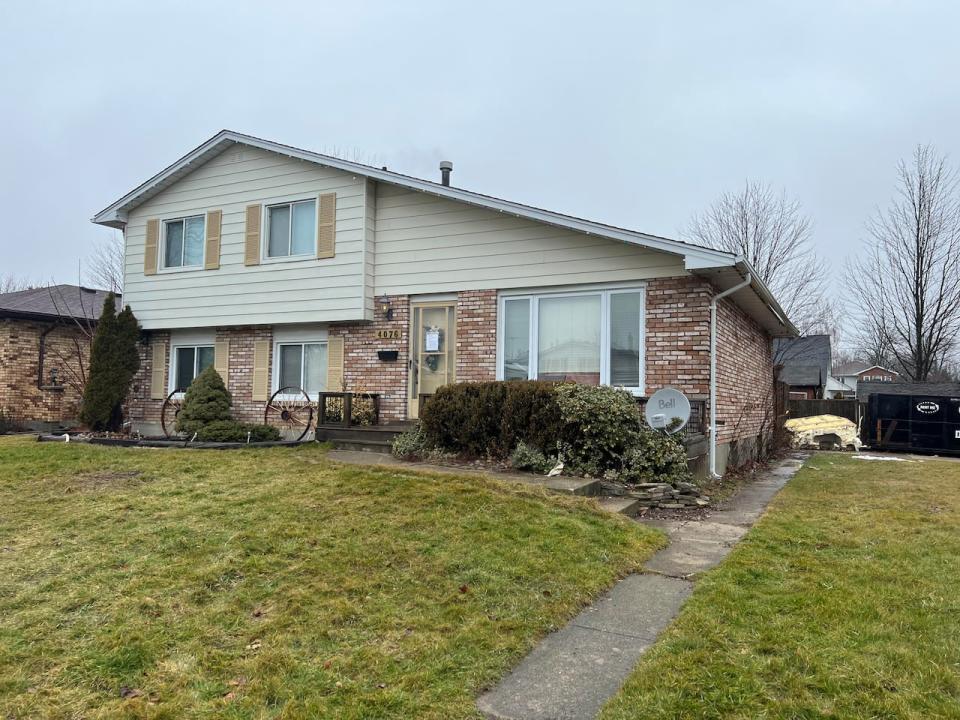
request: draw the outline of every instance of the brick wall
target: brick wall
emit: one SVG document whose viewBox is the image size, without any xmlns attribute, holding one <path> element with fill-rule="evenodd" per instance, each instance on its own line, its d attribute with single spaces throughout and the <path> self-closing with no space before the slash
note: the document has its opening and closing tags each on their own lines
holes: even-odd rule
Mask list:
<svg viewBox="0 0 960 720">
<path fill-rule="evenodd" d="M 344 388 L 330 388 L 330 391 L 375 392 L 380 394 L 380 417 L 382 423 L 395 422 L 406 418 L 409 320 L 409 304 L 407 296 L 391 296 L 390 300 L 393 317 L 388 321 L 378 307 L 373 322 L 362 324 L 334 325 L 329 328 L 329 335 L 344 337 Z M 377 350 L 398 350 L 398 358 L 394 361 L 383 361 L 378 358 Z M 379 330 L 399 332 L 400 337 L 395 339 L 383 339 L 376 337 Z"/>
<path fill-rule="evenodd" d="M 153 365 L 153 346 L 162 345 L 165 349 L 164 389 L 166 388 L 169 376 L 169 346 L 170 336 L 168 331 L 150 331 L 148 338 L 148 342 L 139 344 L 140 356 L 140 366 L 132 382 L 130 394 L 127 401 L 125 412 L 127 419 L 135 423 L 159 423 L 163 400 L 151 400 L 150 395 L 150 388 Z"/>
<path fill-rule="evenodd" d="M 77 419 L 81 396 L 77 379 L 89 360 L 89 342 L 80 330 L 68 325 L 55 327 L 47 334 L 45 342 L 44 387 L 49 387 L 50 371 L 56 368 L 60 389 L 40 389 L 38 382 L 40 335 L 52 326 L 47 323 L 6 318 L 0 320 L 0 407 L 21 421 L 71 423 Z"/>
<path fill-rule="evenodd" d="M 755 438 L 762 432 L 769 432 L 772 419 L 773 385 L 773 367 L 770 336 L 742 310 L 729 300 L 722 300 L 718 306 L 717 319 L 718 326 L 717 343 L 717 398 L 718 442 Z"/>
<path fill-rule="evenodd" d="M 709 394 L 709 354 L 710 322 L 709 303 L 716 290 L 705 280 L 687 276 L 655 279 L 648 282 L 646 293 L 646 367 L 645 382 L 648 395 L 663 387 L 675 387 L 691 397 L 706 398 Z"/>
<path fill-rule="evenodd" d="M 271 343 L 270 359 L 268 363 L 268 376 L 272 393 L 273 352 L 272 347 L 273 335 L 271 326 L 259 326 L 257 327 L 241 327 L 219 328 L 216 332 L 216 341 L 229 340 L 228 388 L 232 396 L 233 405 L 232 409 L 234 418 L 244 422 L 263 423 L 265 404 L 263 400 L 254 401 L 252 397 L 254 342 L 267 341 Z"/>
<path fill-rule="evenodd" d="M 494 380 L 496 376 L 497 306 L 497 290 L 479 290 L 477 291 L 466 291 L 458 293 L 456 313 L 457 331 L 456 349 L 457 353 L 456 368 L 456 379 L 461 382 L 484 381 Z"/>
</svg>

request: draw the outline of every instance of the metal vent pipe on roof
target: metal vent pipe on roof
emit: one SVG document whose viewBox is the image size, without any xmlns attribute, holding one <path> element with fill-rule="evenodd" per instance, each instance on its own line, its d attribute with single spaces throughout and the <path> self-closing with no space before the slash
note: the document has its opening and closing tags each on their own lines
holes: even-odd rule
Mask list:
<svg viewBox="0 0 960 720">
<path fill-rule="evenodd" d="M 441 161 L 439 167 L 442 176 L 441 181 L 443 186 L 450 186 L 450 175 L 453 169 L 453 163 L 450 161 Z"/>
</svg>

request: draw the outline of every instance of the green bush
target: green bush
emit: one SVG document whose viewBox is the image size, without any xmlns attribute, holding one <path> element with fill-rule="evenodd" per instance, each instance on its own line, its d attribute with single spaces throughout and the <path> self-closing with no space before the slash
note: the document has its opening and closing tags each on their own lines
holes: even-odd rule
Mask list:
<svg viewBox="0 0 960 720">
<path fill-rule="evenodd" d="M 659 432 L 645 425 L 641 425 L 637 444 L 627 450 L 623 459 L 623 467 L 617 479 L 630 484 L 653 482 L 667 482 L 673 484 L 690 481 L 692 477 L 688 466 L 686 449 L 680 437 Z"/>
<path fill-rule="evenodd" d="M 277 428 L 266 425 L 242 423 L 234 420 L 217 420 L 204 425 L 197 431 L 197 440 L 205 442 L 234 442 L 247 443 L 249 434 L 249 442 L 264 442 L 279 441 L 281 437 L 280 432 Z"/>
<path fill-rule="evenodd" d="M 114 293 L 108 293 L 92 341 L 88 379 L 84 386 L 80 410 L 81 420 L 95 431 L 118 431 L 123 424 L 122 406 L 140 362 L 137 344 L 139 337 L 139 325 L 128 305 L 117 315 Z"/>
<path fill-rule="evenodd" d="M 231 396 L 218 372 L 211 365 L 199 374 L 186 391 L 182 407 L 177 417 L 176 427 L 177 431 L 191 435 L 211 423 L 230 420 L 232 400 Z"/>
<path fill-rule="evenodd" d="M 404 459 L 418 459 L 428 452 L 429 446 L 419 426 L 405 431 L 395 437 L 392 443 L 392 454 L 397 457 Z"/>
<path fill-rule="evenodd" d="M 471 456 L 506 458 L 521 440 L 545 453 L 555 452 L 561 427 L 559 410 L 554 393 L 554 383 L 515 380 L 502 382 L 460 383 L 442 386 L 425 405 L 421 413 L 421 426 L 428 441 L 434 446 Z"/>
<path fill-rule="evenodd" d="M 639 438 L 641 419 L 635 398 L 627 392 L 609 387 L 588 386 L 571 383 L 562 383 L 555 388 L 562 421 L 562 460 L 571 471 L 592 476 L 601 476 L 606 470 L 619 468 L 627 449 L 636 445 Z"/>
<path fill-rule="evenodd" d="M 524 470 L 541 473 L 546 473 L 553 467 L 555 461 L 551 462 L 544 453 L 520 440 L 510 457 L 510 463 L 513 468 L 520 470 Z"/>
</svg>

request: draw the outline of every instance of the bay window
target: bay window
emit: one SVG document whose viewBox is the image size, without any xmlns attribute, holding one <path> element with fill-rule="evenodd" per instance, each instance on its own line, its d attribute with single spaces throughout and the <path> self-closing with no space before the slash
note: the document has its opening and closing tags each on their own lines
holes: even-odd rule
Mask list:
<svg viewBox="0 0 960 720">
<path fill-rule="evenodd" d="M 643 394 L 643 349 L 644 297 L 642 288 L 611 288 L 611 289 L 501 296 L 498 317 L 499 333 L 497 377 L 501 379 L 535 379 L 611 385 L 628 389 L 637 394 Z"/>
</svg>

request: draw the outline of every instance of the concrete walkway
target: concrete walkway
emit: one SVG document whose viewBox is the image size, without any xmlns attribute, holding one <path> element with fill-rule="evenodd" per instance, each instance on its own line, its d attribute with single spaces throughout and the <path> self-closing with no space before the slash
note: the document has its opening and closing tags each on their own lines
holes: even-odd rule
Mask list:
<svg viewBox="0 0 960 720">
<path fill-rule="evenodd" d="M 625 578 L 562 629 L 546 637 L 501 683 L 478 699 L 477 706 L 486 717 L 501 720 L 593 720 L 634 669 L 641 656 L 678 613 L 693 589 L 692 577 L 719 564 L 765 510 L 770 500 L 802 466 L 803 458 L 786 459 L 745 487 L 706 521 L 642 521 L 667 532 L 671 543 L 648 561 L 644 573 Z"/>
</svg>

